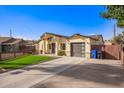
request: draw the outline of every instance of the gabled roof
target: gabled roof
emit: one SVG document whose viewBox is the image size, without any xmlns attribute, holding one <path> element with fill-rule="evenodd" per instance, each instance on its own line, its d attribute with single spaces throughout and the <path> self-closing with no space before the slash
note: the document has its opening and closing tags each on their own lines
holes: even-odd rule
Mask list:
<svg viewBox="0 0 124 93">
<path fill-rule="evenodd" d="M 46 34 L 48 34 L 60 37 L 69 38 L 68 36 L 61 35 L 52 33 L 46 32 L 41 36 L 41 38 Z"/>
<path fill-rule="evenodd" d="M 7 41 L 11 39 L 10 37 L 0 37 L 0 44 Z"/>
<path fill-rule="evenodd" d="M 90 37 L 97 39 L 101 38 L 102 35 L 90 35 Z"/>
<path fill-rule="evenodd" d="M 75 34 L 70 37 L 71 38 L 75 36 L 79 36 L 88 38 L 92 39 L 97 40 L 97 39 L 90 36 L 81 35 L 79 34 Z"/>
<path fill-rule="evenodd" d="M 18 43 L 22 41 L 22 39 L 15 38 L 9 37 L 0 37 L 0 44 L 9 45 L 10 44 L 14 44 Z"/>
<path fill-rule="evenodd" d="M 79 36 L 89 38 L 95 40 L 99 40 L 99 38 L 102 38 L 103 41 L 103 39 L 102 35 L 93 35 L 87 36 L 79 34 L 75 34 L 69 37 L 69 36 L 60 35 L 52 33 L 45 32 L 41 37 L 41 39 L 44 35 L 45 37 L 45 34 L 54 35 L 54 36 L 63 37 L 69 39 L 75 36 Z"/>
<path fill-rule="evenodd" d="M 91 35 L 89 36 L 95 39 L 100 40 L 100 37 L 104 42 L 103 37 L 102 35 Z"/>
<path fill-rule="evenodd" d="M 22 40 L 23 39 L 19 39 L 12 38 L 10 39 L 7 41 L 2 43 L 6 45 L 7 45 L 20 43 Z"/>
</svg>

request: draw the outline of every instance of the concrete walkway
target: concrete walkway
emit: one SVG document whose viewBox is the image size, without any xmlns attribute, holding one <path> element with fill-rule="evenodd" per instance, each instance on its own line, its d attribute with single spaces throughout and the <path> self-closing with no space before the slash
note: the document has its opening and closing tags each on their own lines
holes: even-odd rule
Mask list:
<svg viewBox="0 0 124 93">
<path fill-rule="evenodd" d="M 21 88 L 20 87 L 26 88 L 24 87 L 30 87 L 49 78 L 73 66 L 82 62 L 84 61 L 82 60 L 86 60 L 85 59 L 78 57 L 64 57 L 50 61 L 42 63 L 35 65 L 29 66 L 22 69 L 15 70 L 11 71 L 1 74 L 0 75 L 0 87 L 5 87 L 7 88 L 12 87 L 16 88 L 15 87 Z"/>
</svg>

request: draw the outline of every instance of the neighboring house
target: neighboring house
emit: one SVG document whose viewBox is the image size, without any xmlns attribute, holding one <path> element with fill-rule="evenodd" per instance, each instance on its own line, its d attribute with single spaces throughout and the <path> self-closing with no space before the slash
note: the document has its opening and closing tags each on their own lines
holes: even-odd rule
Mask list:
<svg viewBox="0 0 124 93">
<path fill-rule="evenodd" d="M 21 39 L 14 38 L 8 37 L 0 37 L 0 52 L 9 52 L 20 51 L 20 45 L 23 40 Z"/>
<path fill-rule="evenodd" d="M 0 52 L 9 52 L 20 51 L 20 45 L 23 40 L 21 39 L 14 38 L 8 37 L 0 37 Z"/>
<path fill-rule="evenodd" d="M 69 37 L 61 35 L 54 34 L 52 33 L 47 33 L 47 32 L 43 34 L 40 39 L 38 45 L 39 53 L 44 54 L 55 54 L 57 55 L 59 51 L 64 51 L 67 57 L 68 56 L 74 56 L 81 57 L 90 58 L 91 45 L 103 45 L 104 43 L 102 35 L 88 36 L 81 35 L 79 34 L 75 34 Z"/>
<path fill-rule="evenodd" d="M 0 52 L 2 52 L 2 43 L 10 39 L 9 37 L 0 37 Z"/>
<path fill-rule="evenodd" d="M 35 52 L 35 47 L 36 41 L 32 40 L 25 40 L 16 38 L 8 37 L 0 37 L 0 52 L 16 52 L 20 51 L 27 52 Z"/>
<path fill-rule="evenodd" d="M 94 44 L 97 45 L 103 45 L 104 44 L 104 40 L 102 36 L 103 35 L 91 35 L 89 36 L 97 40 L 95 42 Z M 93 43 L 92 44 L 93 46 Z"/>
</svg>

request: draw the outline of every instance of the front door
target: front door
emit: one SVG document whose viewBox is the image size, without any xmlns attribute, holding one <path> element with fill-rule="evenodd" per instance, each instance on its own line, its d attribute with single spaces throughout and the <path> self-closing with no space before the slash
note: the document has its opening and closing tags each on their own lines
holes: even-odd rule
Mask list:
<svg viewBox="0 0 124 93">
<path fill-rule="evenodd" d="M 56 44 L 54 43 L 52 43 L 52 53 L 55 54 L 55 52 Z"/>
</svg>

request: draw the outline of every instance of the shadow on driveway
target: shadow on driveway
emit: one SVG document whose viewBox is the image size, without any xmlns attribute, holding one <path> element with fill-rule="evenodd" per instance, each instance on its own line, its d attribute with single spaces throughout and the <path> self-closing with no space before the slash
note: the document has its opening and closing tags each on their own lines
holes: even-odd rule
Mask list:
<svg viewBox="0 0 124 93">
<path fill-rule="evenodd" d="M 85 80 L 86 81 L 90 81 L 98 83 L 107 84 L 119 86 L 120 84 L 124 82 L 124 71 L 118 66 L 114 66 L 105 64 L 89 63 L 85 63 L 83 64 L 73 65 L 72 67 L 62 72 L 57 74 L 57 76 L 62 76 L 67 77 L 71 79 L 83 81 Z M 52 67 L 46 68 L 38 67 L 40 68 L 36 67 L 37 68 L 33 67 L 27 68 L 24 70 L 36 70 L 48 72 L 53 74 L 55 73 L 57 69 L 62 68 L 68 65 L 62 65 L 64 66 Z M 37 87 L 42 85 L 44 83 L 42 82 L 38 83 L 38 84 L 33 86 L 33 87 Z M 60 81 L 60 83 L 65 80 L 58 80 L 56 81 Z M 56 76 L 55 76 L 51 78 L 56 78 Z M 52 87 L 51 85 L 50 87 Z"/>
</svg>

